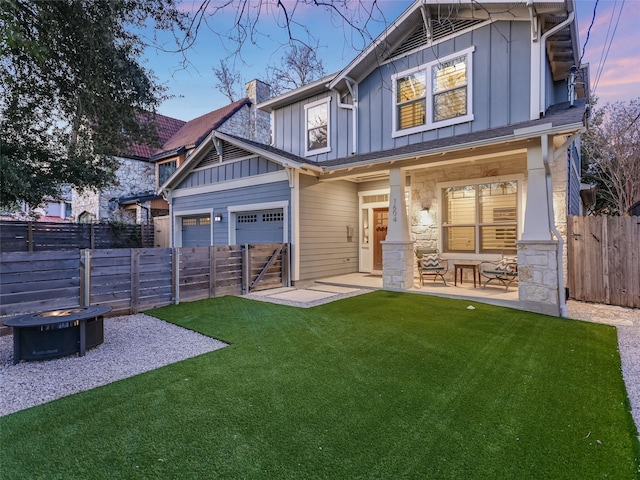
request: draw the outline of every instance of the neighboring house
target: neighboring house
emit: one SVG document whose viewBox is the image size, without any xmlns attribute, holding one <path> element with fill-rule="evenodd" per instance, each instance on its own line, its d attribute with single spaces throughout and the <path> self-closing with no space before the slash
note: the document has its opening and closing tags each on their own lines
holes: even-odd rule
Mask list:
<svg viewBox="0 0 640 480">
<path fill-rule="evenodd" d="M 63 188 L 59 198 L 46 197 L 43 201 L 42 205 L 35 208 L 30 208 L 24 203 L 18 211 L 8 212 L 0 216 L 1 219 L 6 220 L 39 221 L 38 222 L 71 222 L 71 188 Z"/>
<path fill-rule="evenodd" d="M 152 224 L 152 219 L 169 214 L 169 206 L 166 200 L 157 193 L 158 187 L 176 170 L 213 130 L 227 131 L 246 138 L 268 143 L 270 138 L 269 117 L 267 113 L 256 111 L 256 104 L 269 98 L 269 85 L 254 79 L 246 85 L 247 97 L 187 122 L 156 114 L 154 120 L 157 124 L 158 134 L 161 147 L 157 148 L 143 144 L 133 144 L 127 155 L 117 157 L 121 165 L 116 173 L 118 183 L 98 192 L 74 193 L 73 208 L 75 220 L 91 222 L 110 220 L 118 220 L 130 223 Z"/>
<path fill-rule="evenodd" d="M 160 188 L 171 205 L 174 246 L 237 244 L 260 242 L 289 242 L 292 246 L 292 277 L 295 282 L 354 272 L 381 272 L 385 288 L 403 290 L 414 286 L 416 247 L 437 249 L 449 262 L 496 260 L 503 254 L 518 255 L 520 301 L 532 310 L 565 315 L 564 271 L 567 215 L 581 212 L 579 138 L 584 128 L 589 68 L 577 65 L 580 57 L 574 0 L 517 3 L 498 1 L 482 2 L 421 0 L 414 3 L 353 61 L 336 74 L 259 104 L 260 109 L 271 114 L 273 143 L 266 145 L 214 130 Z"/>
<path fill-rule="evenodd" d="M 165 201 L 156 194 L 157 184 L 155 166 L 151 159 L 157 148 L 144 144 L 133 144 L 127 153 L 117 157 L 120 165 L 116 172 L 117 183 L 99 191 L 78 192 L 74 190 L 72 200 L 72 214 L 75 221 L 88 223 L 118 220 L 127 223 L 151 223 L 152 211 L 157 210 L 161 214 L 168 214 L 168 208 Z M 161 145 L 170 139 L 186 122 L 159 114 L 155 114 L 153 120 L 156 124 L 158 140 Z"/>
</svg>

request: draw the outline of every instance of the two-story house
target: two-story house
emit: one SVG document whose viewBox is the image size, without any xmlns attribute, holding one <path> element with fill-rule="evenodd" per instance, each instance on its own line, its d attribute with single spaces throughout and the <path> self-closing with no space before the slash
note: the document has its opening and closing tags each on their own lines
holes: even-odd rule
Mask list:
<svg viewBox="0 0 640 480">
<path fill-rule="evenodd" d="M 267 146 L 216 130 L 160 188 L 172 207 L 174 245 L 215 245 L 275 241 L 292 243 L 292 279 L 299 281 L 355 272 L 381 272 L 385 289 L 408 289 L 414 285 L 416 247 L 435 248 L 450 262 L 494 260 L 506 253 L 518 256 L 519 300 L 529 309 L 564 315 L 563 263 L 567 215 L 580 213 L 579 140 L 585 121 L 588 68 L 581 66 L 574 0 L 534 2 L 417 0 L 341 72 L 259 104 L 259 108 L 271 114 L 272 143 Z M 195 241 L 183 226 L 194 214 L 209 220 L 206 237 Z"/>
</svg>

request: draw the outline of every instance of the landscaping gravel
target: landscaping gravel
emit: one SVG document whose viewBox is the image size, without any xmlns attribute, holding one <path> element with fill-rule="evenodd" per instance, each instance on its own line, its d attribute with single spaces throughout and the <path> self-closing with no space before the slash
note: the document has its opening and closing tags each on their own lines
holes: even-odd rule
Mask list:
<svg viewBox="0 0 640 480">
<path fill-rule="evenodd" d="M 0 337 L 0 417 L 8 414 L 57 399 L 64 396 L 93 388 L 225 347 L 225 343 L 143 314 L 106 318 L 104 322 L 104 343 L 87 351 L 84 357 L 72 356 L 44 361 L 22 362 L 13 366 L 13 343 L 11 335 Z"/>
</svg>

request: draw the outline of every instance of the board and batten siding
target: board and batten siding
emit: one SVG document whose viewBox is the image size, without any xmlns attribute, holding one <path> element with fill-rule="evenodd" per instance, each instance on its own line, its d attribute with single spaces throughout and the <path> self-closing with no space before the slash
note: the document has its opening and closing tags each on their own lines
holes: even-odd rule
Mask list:
<svg viewBox="0 0 640 480">
<path fill-rule="evenodd" d="M 291 189 L 287 180 L 272 183 L 206 193 L 202 193 L 195 195 L 177 197 L 173 199 L 173 216 L 181 216 L 185 212 L 212 210 L 214 214 L 222 213 L 222 221 L 213 223 L 213 245 L 228 245 L 229 235 L 229 217 L 226 209 L 231 206 L 237 206 L 286 201 L 291 205 Z M 288 215 L 289 220 L 288 231 L 291 232 L 291 214 L 289 210 Z M 289 238 L 284 241 L 289 242 Z"/>
<path fill-rule="evenodd" d="M 186 188 L 207 185 L 249 177 L 283 170 L 283 166 L 260 157 L 252 158 L 234 161 L 229 161 L 215 165 L 208 165 L 194 170 L 179 184 L 178 188 Z"/>
<path fill-rule="evenodd" d="M 528 120 L 530 116 L 530 59 L 531 54 L 530 23 L 500 21 L 480 27 L 392 61 L 379 67 L 358 83 L 358 154 L 396 148 L 411 144 L 473 132 Z M 428 63 L 444 56 L 464 50 L 474 45 L 472 80 L 474 121 L 392 138 L 392 117 L 394 106 L 392 95 L 392 76 L 402 71 Z M 328 92 L 323 95 L 316 95 L 276 110 L 274 116 L 275 146 L 300 156 L 304 158 L 305 122 L 304 105 L 331 95 L 330 134 L 331 151 L 306 158 L 320 162 L 350 155 L 353 135 L 351 111 L 338 107 L 338 95 L 334 92 Z M 350 104 L 352 99 L 348 95 L 343 101 Z"/>
<path fill-rule="evenodd" d="M 344 181 L 330 182 L 319 182 L 315 177 L 300 175 L 299 227 L 299 280 L 305 280 L 358 272 L 358 205 L 357 184 Z M 347 238 L 347 226 L 353 227 L 353 237 Z"/>
</svg>

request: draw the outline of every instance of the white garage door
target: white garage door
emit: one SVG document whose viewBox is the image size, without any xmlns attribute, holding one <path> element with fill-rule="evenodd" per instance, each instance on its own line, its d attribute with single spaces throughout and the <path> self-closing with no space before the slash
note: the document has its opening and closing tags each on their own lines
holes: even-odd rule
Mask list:
<svg viewBox="0 0 640 480">
<path fill-rule="evenodd" d="M 203 246 L 207 246 L 211 245 L 211 221 L 210 216 L 194 216 L 182 217 L 182 247 Z"/>
<path fill-rule="evenodd" d="M 238 212 L 236 215 L 236 243 L 240 245 L 249 244 L 283 243 L 284 221 L 283 209 L 274 209 L 272 210 L 266 210 L 246 212 Z"/>
</svg>

